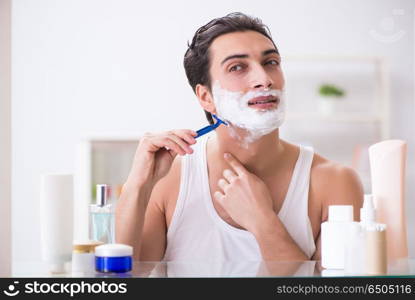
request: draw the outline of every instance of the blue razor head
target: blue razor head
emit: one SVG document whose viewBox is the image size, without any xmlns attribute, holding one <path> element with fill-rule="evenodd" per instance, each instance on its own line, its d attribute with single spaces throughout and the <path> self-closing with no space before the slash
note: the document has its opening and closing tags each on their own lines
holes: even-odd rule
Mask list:
<svg viewBox="0 0 415 300">
<path fill-rule="evenodd" d="M 229 125 L 224 121 L 220 119 L 214 114 L 211 115 L 218 121 L 218 122 L 223 124 L 227 126 Z"/>
<path fill-rule="evenodd" d="M 228 126 L 228 123 L 218 118 L 216 115 L 212 114 L 212 115 L 217 121 L 217 123 L 215 124 L 209 125 L 203 128 L 198 130 L 197 132 L 197 136 L 194 138 L 197 138 L 204 135 L 205 134 L 213 130 L 214 130 L 222 124 Z"/>
</svg>

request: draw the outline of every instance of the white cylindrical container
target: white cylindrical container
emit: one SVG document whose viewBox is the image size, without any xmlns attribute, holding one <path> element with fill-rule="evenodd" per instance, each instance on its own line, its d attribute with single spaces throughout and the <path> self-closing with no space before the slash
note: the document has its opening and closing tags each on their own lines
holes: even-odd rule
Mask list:
<svg viewBox="0 0 415 300">
<path fill-rule="evenodd" d="M 328 222 L 323 222 L 321 226 L 321 247 L 322 267 L 328 269 L 343 269 L 344 267 L 345 246 L 346 238 L 349 233 L 349 228 L 350 224 L 353 220 L 353 206 L 349 205 L 329 205 Z"/>
<path fill-rule="evenodd" d="M 345 249 L 344 270 L 346 275 L 361 275 L 365 274 L 365 251 L 366 247 L 365 242 L 365 232 L 360 223 L 358 222 L 351 222 L 349 228 L 349 235 L 346 242 Z"/>
<path fill-rule="evenodd" d="M 73 276 L 83 276 L 87 275 L 92 276 L 95 272 L 95 248 L 104 243 L 97 241 L 86 241 L 84 242 L 77 242 L 73 245 L 72 260 L 71 268 Z"/>
<path fill-rule="evenodd" d="M 71 260 L 73 236 L 73 175 L 69 174 L 44 174 L 41 179 L 40 201 L 41 247 L 43 260 L 49 263 L 51 273 L 61 273 L 65 271 L 65 263 Z"/>
</svg>

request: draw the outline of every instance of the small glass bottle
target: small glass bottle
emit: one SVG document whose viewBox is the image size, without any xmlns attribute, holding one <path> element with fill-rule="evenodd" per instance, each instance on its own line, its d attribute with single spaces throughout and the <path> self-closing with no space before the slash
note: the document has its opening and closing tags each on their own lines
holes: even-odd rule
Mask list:
<svg viewBox="0 0 415 300">
<path fill-rule="evenodd" d="M 90 238 L 95 241 L 99 241 L 105 243 L 115 243 L 114 231 L 114 215 L 112 205 L 108 203 L 107 199 L 108 193 L 108 188 L 106 184 L 97 184 L 96 189 L 96 204 L 90 205 Z"/>
</svg>

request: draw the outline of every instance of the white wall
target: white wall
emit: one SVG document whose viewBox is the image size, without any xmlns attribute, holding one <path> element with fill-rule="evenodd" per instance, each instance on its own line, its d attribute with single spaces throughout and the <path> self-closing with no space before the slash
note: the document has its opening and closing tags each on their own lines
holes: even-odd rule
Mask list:
<svg viewBox="0 0 415 300">
<path fill-rule="evenodd" d="M 414 50 L 414 5 L 413 1 L 308 0 L 266 1 L 206 1 L 132 1 L 75 0 L 67 1 L 45 0 L 13 0 L 12 22 L 13 168 L 13 241 L 14 261 L 40 259 L 38 198 L 39 190 L 39 175 L 44 172 L 75 172 L 76 146 L 80 138 L 89 132 L 125 131 L 138 133 L 174 128 L 188 128 L 197 129 L 205 125 L 204 115 L 187 83 L 182 63 L 187 41 L 191 39 L 195 30 L 211 19 L 237 10 L 260 17 L 270 28 L 282 55 L 310 54 L 377 55 L 388 59 L 391 72 L 391 91 L 392 137 L 408 140 L 412 154 L 409 162 L 413 181 L 414 161 Z M 408 191 L 408 214 L 411 256 L 415 258 L 414 222 L 415 216 L 414 189 Z M 370 34 L 373 29 L 384 34 L 399 30 L 405 31 L 403 37 L 391 43 L 384 42 Z M 394 15 L 394 28 L 385 17 L 393 16 L 393 9 L 402 9 L 403 15 Z"/>
<path fill-rule="evenodd" d="M 11 266 L 11 77 L 11 13 L 11 0 L 0 0 L 0 45 L 2 45 L 0 48 L 0 239 L 1 243 L 0 252 L 0 277 L 5 277 L 10 276 Z"/>
</svg>

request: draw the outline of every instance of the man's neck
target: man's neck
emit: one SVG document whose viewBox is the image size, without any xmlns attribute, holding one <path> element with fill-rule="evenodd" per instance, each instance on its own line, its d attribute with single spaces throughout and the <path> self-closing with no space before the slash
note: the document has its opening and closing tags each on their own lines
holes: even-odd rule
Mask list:
<svg viewBox="0 0 415 300">
<path fill-rule="evenodd" d="M 281 157 L 284 152 L 284 144 L 279 138 L 279 130 L 274 131 L 269 134 L 265 135 L 251 143 L 244 143 L 236 138 L 231 136 L 228 128 L 221 126 L 216 131 L 216 140 L 211 153 L 214 157 L 215 161 L 222 164 L 226 164 L 223 157 L 224 153 L 230 153 L 240 161 L 245 167 L 249 171 L 261 177 L 266 177 L 271 176 L 282 163 Z"/>
</svg>

